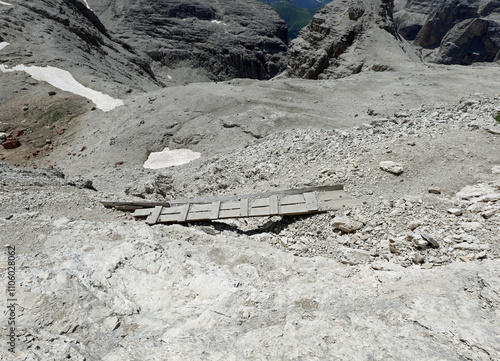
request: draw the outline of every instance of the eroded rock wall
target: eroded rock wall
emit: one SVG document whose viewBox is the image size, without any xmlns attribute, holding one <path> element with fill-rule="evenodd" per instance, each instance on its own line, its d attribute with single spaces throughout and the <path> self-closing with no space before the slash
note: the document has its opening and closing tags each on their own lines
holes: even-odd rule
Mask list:
<svg viewBox="0 0 500 361">
<path fill-rule="evenodd" d="M 92 8 L 115 36 L 146 54 L 159 65 L 171 69 L 187 68 L 194 69 L 203 77 L 212 80 L 225 80 L 235 78 L 269 79 L 285 69 L 286 63 L 287 35 L 286 24 L 279 17 L 272 8 L 255 0 L 249 1 L 217 1 L 213 0 L 188 2 L 181 0 L 157 1 L 150 0 L 130 1 L 110 1 L 96 0 L 91 2 Z"/>
</svg>

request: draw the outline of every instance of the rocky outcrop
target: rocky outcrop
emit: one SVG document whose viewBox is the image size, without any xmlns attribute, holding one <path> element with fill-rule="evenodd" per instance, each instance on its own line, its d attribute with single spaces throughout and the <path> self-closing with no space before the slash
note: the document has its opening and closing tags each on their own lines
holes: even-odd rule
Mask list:
<svg viewBox="0 0 500 361">
<path fill-rule="evenodd" d="M 399 33 L 408 40 L 413 40 L 414 44 L 424 48 L 423 54 L 425 59 L 434 62 L 448 64 L 458 64 L 467 65 L 477 62 L 491 62 L 499 60 L 500 40 L 500 4 L 499 0 L 487 1 L 459 0 L 444 0 L 428 2 L 419 0 L 410 0 L 400 10 L 395 13 L 395 21 Z"/>
<path fill-rule="evenodd" d="M 197 74 L 198 79 L 223 80 L 241 77 L 245 78 L 268 79 L 282 71 L 286 65 L 287 32 L 286 25 L 270 7 L 256 1 L 230 0 L 188 1 L 180 0 L 156 1 L 149 0 L 131 1 L 115 1 L 93 0 L 88 3 L 113 35 L 144 53 L 162 69 L 158 73 L 163 75 L 166 80 L 177 77 L 186 80 L 194 78 L 193 71 Z"/>
<path fill-rule="evenodd" d="M 396 31 L 392 17 L 393 5 L 393 0 L 343 0 L 333 2 L 317 12 L 310 24 L 301 31 L 298 38 L 291 42 L 289 50 L 289 57 L 288 64 L 290 73 L 294 76 L 310 79 L 327 78 L 335 78 L 358 73 L 365 70 L 383 71 L 392 69 L 396 64 L 409 59 L 404 50 L 405 44 L 399 37 Z"/>
<path fill-rule="evenodd" d="M 126 90 L 133 86 L 137 89 L 150 90 L 159 87 L 147 62 L 139 56 L 134 51 L 111 39 L 105 27 L 95 14 L 87 8 L 85 4 L 78 0 L 68 0 L 60 1 L 50 0 L 24 1 L 14 0 L 0 6 L 0 23 L 2 27 L 1 40 L 10 44 L 0 51 L 0 62 L 8 67 L 20 64 L 43 66 L 49 65 L 70 71 L 76 79 L 86 83 L 92 78 L 95 88 L 105 89 L 111 94 Z"/>
</svg>

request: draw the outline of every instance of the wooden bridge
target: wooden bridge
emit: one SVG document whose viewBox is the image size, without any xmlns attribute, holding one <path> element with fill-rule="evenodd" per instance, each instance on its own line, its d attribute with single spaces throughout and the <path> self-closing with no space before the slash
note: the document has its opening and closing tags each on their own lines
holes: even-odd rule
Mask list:
<svg viewBox="0 0 500 361">
<path fill-rule="evenodd" d="M 130 202 L 102 202 L 106 206 L 126 210 L 134 210 L 133 217 L 146 218 L 146 222 L 151 225 L 158 223 L 176 223 L 246 217 L 257 217 L 283 215 L 295 215 L 324 212 L 332 210 L 337 210 L 343 207 L 359 203 L 344 192 L 343 185 L 325 186 L 286 190 L 271 192 L 210 198 L 179 199 L 166 202 L 153 203 L 143 202 L 136 203 Z"/>
</svg>

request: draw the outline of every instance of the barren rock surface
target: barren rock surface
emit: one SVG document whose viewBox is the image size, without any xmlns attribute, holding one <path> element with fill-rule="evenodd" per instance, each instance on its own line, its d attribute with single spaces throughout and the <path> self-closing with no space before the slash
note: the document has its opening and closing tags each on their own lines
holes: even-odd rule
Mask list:
<svg viewBox="0 0 500 361">
<path fill-rule="evenodd" d="M 184 83 L 192 81 L 213 80 L 224 80 L 240 78 L 269 79 L 284 70 L 286 65 L 287 33 L 286 25 L 270 6 L 261 3 L 256 0 L 233 0 L 185 1 L 179 0 L 157 1 L 148 0 L 134 1 L 114 1 L 88 0 L 93 10 L 107 26 L 111 34 L 144 54 L 154 62 L 154 68 L 159 77 L 166 83 Z"/>
<path fill-rule="evenodd" d="M 0 308 L 0 359 L 12 360 L 327 360 L 500 360 L 500 121 L 500 69 L 497 65 L 447 66 L 410 61 L 397 64 L 398 55 L 386 58 L 394 71 L 377 71 L 372 67 L 342 79 L 305 80 L 280 77 L 267 81 L 237 79 L 218 83 L 197 83 L 160 89 L 153 83 L 143 82 L 127 94 L 119 70 L 95 85 L 124 100 L 124 104 L 104 113 L 86 99 L 36 80 L 21 72 L 0 74 L 0 143 L 18 141 L 18 148 L 0 147 L 0 241 L 3 248 L 0 258 Z M 231 219 L 224 221 L 150 226 L 125 212 L 104 208 L 100 201 L 154 201 L 193 197 L 241 194 L 341 183 L 354 202 L 338 211 L 299 216 Z M 156 169 L 143 168 L 149 155 L 169 148 L 171 152 L 202 156 L 179 166 Z M 9 261 L 7 249 L 15 248 L 15 351 L 5 348 L 9 335 Z M 22 50 L 7 45 L 0 52 L 13 65 Z M 363 40 L 351 49 L 377 50 Z M 15 15 L 0 2 L 0 16 Z M 144 93 L 146 84 L 156 89 Z"/>
</svg>

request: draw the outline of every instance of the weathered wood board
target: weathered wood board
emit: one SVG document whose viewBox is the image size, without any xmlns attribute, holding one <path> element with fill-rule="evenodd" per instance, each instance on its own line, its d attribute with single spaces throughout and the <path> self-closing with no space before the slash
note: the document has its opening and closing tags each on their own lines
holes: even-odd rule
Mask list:
<svg viewBox="0 0 500 361">
<path fill-rule="evenodd" d="M 137 217 L 147 217 L 147 224 L 187 222 L 246 217 L 257 217 L 279 215 L 296 215 L 323 212 L 331 210 L 337 210 L 357 202 L 349 197 L 343 190 L 341 186 L 333 186 L 331 187 L 322 187 L 263 193 L 251 195 L 222 197 L 218 198 L 200 198 L 195 201 L 191 200 L 181 203 L 177 201 L 170 201 L 170 207 L 161 207 L 136 209 L 133 215 Z"/>
</svg>

